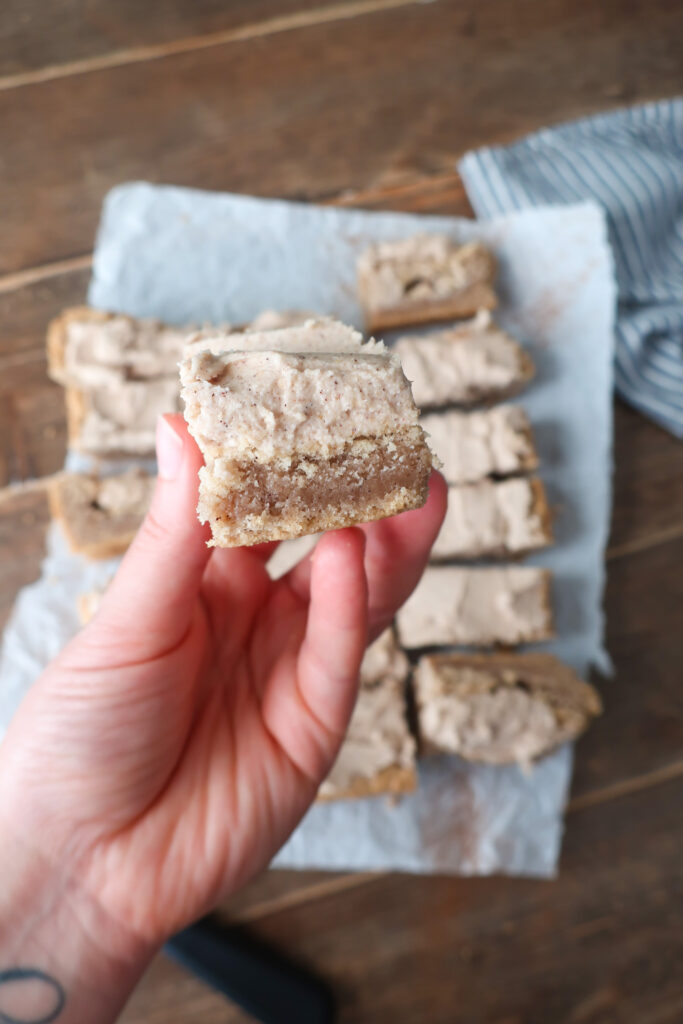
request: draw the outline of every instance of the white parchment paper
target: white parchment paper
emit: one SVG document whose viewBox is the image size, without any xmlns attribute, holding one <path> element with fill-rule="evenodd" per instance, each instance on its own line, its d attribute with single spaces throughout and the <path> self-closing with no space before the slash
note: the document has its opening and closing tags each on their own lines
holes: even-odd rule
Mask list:
<svg viewBox="0 0 683 1024">
<path fill-rule="evenodd" d="M 118 187 L 107 196 L 97 242 L 89 300 L 94 306 L 179 323 L 244 322 L 266 308 L 302 308 L 331 313 L 360 327 L 363 319 L 355 297 L 355 259 L 369 241 L 405 237 L 420 231 L 440 231 L 460 241 L 479 237 L 495 249 L 500 265 L 501 323 L 527 345 L 538 368 L 535 382 L 520 399 L 532 419 L 542 460 L 542 474 L 556 512 L 556 546 L 530 560 L 553 569 L 557 639 L 546 646 L 584 674 L 592 664 L 607 669 L 602 617 L 603 561 L 610 507 L 612 365 L 615 287 L 603 213 L 594 203 L 526 211 L 481 224 L 454 218 L 326 208 L 137 183 Z M 496 872 L 547 877 L 556 871 L 572 757 L 568 746 L 541 761 L 528 775 L 520 769 L 470 765 L 457 758 L 437 758 L 421 764 L 419 791 L 392 806 L 384 797 L 314 806 L 273 863 L 279 867 L 346 869 L 481 874 Z M 75 602 L 78 594 L 107 581 L 116 563 L 89 563 L 69 553 L 57 528 L 52 526 L 41 579 L 20 593 L 0 653 L 0 736 L 21 697 L 50 658 L 77 629 Z"/>
</svg>

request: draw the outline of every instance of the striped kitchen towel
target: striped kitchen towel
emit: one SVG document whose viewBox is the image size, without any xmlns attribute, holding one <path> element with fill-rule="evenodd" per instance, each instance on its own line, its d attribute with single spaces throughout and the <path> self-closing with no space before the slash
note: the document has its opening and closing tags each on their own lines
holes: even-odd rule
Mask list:
<svg viewBox="0 0 683 1024">
<path fill-rule="evenodd" d="M 619 295 L 616 346 L 615 385 L 622 398 L 678 436 L 683 438 L 683 97 L 606 114 L 546 129 L 508 147 L 485 148 L 466 154 L 458 166 L 473 208 L 480 218 L 531 206 L 596 198 L 607 210 L 614 253 Z"/>
</svg>

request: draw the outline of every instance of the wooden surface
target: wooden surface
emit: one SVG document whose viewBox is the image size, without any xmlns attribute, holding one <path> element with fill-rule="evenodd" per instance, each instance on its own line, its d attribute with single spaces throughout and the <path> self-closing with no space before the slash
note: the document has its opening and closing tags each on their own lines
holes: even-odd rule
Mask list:
<svg viewBox="0 0 683 1024">
<path fill-rule="evenodd" d="M 468 146 L 508 140 L 545 123 L 682 91 L 683 24 L 678 0 L 471 0 L 330 2 L 298 0 L 153 0 L 147 4 L 96 0 L 5 0 L 0 17 L 0 124 L 2 128 L 0 215 L 0 622 L 5 620 L 18 588 L 38 575 L 47 518 L 44 490 L 31 482 L 61 468 L 65 447 L 63 397 L 45 375 L 44 332 L 47 320 L 65 305 L 84 300 L 99 206 L 108 187 L 132 178 L 384 208 L 466 214 L 470 211 L 453 162 Z M 608 554 L 607 637 L 617 674 L 601 684 L 607 713 L 580 744 L 558 882 L 272 872 L 223 907 L 225 913 L 333 982 L 343 1022 L 491 1022 L 495 1024 L 596 1024 L 610 1021 L 667 1024 L 683 1020 L 683 928 L 680 912 L 683 883 L 683 629 L 683 446 L 617 401 L 613 524 Z M 160 955 L 121 1018 L 126 1024 L 242 1022 L 248 1018 Z"/>
</svg>

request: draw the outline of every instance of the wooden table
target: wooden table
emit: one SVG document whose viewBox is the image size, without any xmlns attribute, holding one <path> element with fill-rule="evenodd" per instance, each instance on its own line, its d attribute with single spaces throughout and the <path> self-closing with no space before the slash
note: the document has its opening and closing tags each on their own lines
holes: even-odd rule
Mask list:
<svg viewBox="0 0 683 1024">
<path fill-rule="evenodd" d="M 18 588 L 37 576 L 47 515 L 43 487 L 24 484 L 61 468 L 66 447 L 62 391 L 46 378 L 43 335 L 49 317 L 84 298 L 102 196 L 117 182 L 140 178 L 200 187 L 372 207 L 463 214 L 471 212 L 454 167 L 457 156 L 473 145 L 510 140 L 543 124 L 620 105 L 675 94 L 683 88 L 683 21 L 678 0 L 345 0 L 184 0 L 4 0 L 0 14 L 0 577 L 0 615 L 4 621 Z M 344 1022 L 582 1024 L 614 1021 L 662 1024 L 683 1021 L 683 813 L 683 446 L 617 401 L 613 525 L 608 553 L 607 642 L 617 670 L 614 679 L 601 682 L 607 713 L 580 744 L 558 882 L 270 872 L 227 905 L 225 912 L 333 982 Z M 246 1021 L 246 1017 L 160 955 L 122 1016 L 125 1024 Z"/>
</svg>

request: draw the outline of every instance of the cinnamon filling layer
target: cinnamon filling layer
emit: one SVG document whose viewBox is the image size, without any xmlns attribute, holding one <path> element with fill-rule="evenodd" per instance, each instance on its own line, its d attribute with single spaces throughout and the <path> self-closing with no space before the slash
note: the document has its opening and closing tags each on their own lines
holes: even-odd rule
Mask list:
<svg viewBox="0 0 683 1024">
<path fill-rule="evenodd" d="M 267 514 L 268 518 L 288 518 L 295 515 L 308 523 L 331 508 L 342 510 L 351 506 L 357 510 L 381 506 L 387 497 L 403 489 L 420 495 L 426 485 L 431 466 L 427 447 L 399 441 L 369 448 L 366 444 L 362 452 L 349 451 L 329 459 L 303 458 L 294 460 L 287 471 L 268 463 L 234 463 L 233 468 L 234 476 L 229 490 L 218 496 L 204 495 L 204 509 L 213 521 L 239 524 L 244 517 Z"/>
</svg>

